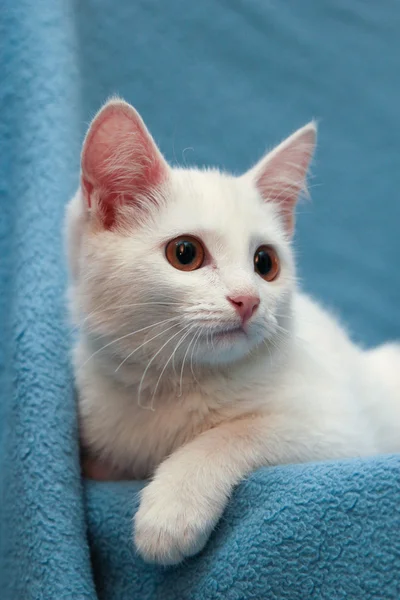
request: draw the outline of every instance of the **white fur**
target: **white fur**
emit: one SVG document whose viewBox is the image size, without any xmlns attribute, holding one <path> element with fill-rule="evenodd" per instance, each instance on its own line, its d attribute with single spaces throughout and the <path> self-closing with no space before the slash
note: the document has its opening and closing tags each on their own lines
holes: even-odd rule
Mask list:
<svg viewBox="0 0 400 600">
<path fill-rule="evenodd" d="M 280 201 L 295 186 L 295 196 L 303 186 L 306 168 L 312 149 L 306 147 L 307 161 L 302 154 L 294 165 L 290 186 L 290 168 L 280 177 L 286 181 L 280 198 L 261 198 L 268 184 L 257 185 L 256 173 L 265 173 L 270 157 L 244 176 L 236 177 L 214 170 L 168 169 L 168 178 L 151 194 L 158 199 L 138 221 L 133 206 L 121 206 L 116 229 L 102 229 L 79 190 L 68 207 L 67 226 L 71 278 L 70 295 L 72 312 L 81 332 L 74 356 L 82 440 L 89 452 L 112 465 L 115 470 L 135 478 L 154 476 L 145 489 L 135 521 L 135 540 L 139 552 L 147 559 L 171 565 L 201 550 L 228 501 L 232 487 L 259 466 L 400 451 L 400 348 L 394 344 L 366 352 L 354 345 L 334 318 L 297 289 L 288 223 Z M 180 234 L 196 235 L 203 241 L 212 259 L 207 265 L 193 272 L 177 271 L 165 260 L 165 243 Z M 238 317 L 227 295 L 258 294 L 262 303 L 249 323 L 247 335 L 219 338 L 215 332 L 238 325 Z M 254 271 L 253 256 L 259 244 L 272 244 L 277 250 L 282 264 L 279 279 L 268 284 Z M 302 131 L 309 135 L 313 125 Z"/>
</svg>

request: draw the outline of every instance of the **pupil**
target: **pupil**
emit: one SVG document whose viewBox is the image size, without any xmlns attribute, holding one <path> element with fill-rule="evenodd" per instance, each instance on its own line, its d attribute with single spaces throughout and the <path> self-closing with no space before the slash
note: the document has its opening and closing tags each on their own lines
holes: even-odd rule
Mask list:
<svg viewBox="0 0 400 600">
<path fill-rule="evenodd" d="M 260 250 L 257 254 L 255 261 L 256 263 L 257 269 L 261 275 L 267 275 L 271 270 L 273 265 L 272 264 L 272 260 L 270 254 L 264 250 Z"/>
<path fill-rule="evenodd" d="M 192 263 L 196 256 L 196 249 L 194 244 L 190 242 L 186 241 L 182 241 L 177 244 L 176 250 L 176 254 L 177 258 L 181 264 L 186 265 Z"/>
</svg>

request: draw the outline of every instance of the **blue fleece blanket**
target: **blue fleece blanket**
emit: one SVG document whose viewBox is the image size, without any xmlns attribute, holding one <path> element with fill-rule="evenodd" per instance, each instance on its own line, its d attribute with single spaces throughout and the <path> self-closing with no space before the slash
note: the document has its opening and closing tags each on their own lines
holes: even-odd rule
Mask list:
<svg viewBox="0 0 400 600">
<path fill-rule="evenodd" d="M 59 0 L 2 0 L 0 10 L 0 461 L 0 598 L 7 600 L 105 599 L 109 600 L 186 599 L 367 599 L 398 600 L 400 596 L 400 457 L 262 469 L 240 485 L 204 553 L 169 571 L 142 563 L 131 545 L 131 518 L 137 504 L 138 483 L 81 483 L 73 388 L 68 356 L 71 333 L 65 318 L 65 276 L 61 230 L 64 206 L 78 183 L 80 140 L 91 116 L 108 95 L 118 92 L 139 108 L 169 161 L 217 165 L 236 171 L 247 168 L 264 150 L 313 117 L 320 118 L 320 139 L 312 185 L 313 204 L 302 205 L 299 216 L 297 242 L 300 273 L 308 290 L 340 312 L 356 338 L 367 345 L 400 336 L 399 204 L 400 4 L 397 0 L 301 0 L 204 0 L 200 2 L 148 0 Z"/>
</svg>

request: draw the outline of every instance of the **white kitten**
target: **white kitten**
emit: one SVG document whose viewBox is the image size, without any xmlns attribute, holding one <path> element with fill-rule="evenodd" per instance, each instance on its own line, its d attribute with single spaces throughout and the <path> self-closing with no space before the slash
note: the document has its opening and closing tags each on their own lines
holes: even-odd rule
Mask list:
<svg viewBox="0 0 400 600">
<path fill-rule="evenodd" d="M 111 100 L 94 119 L 83 146 L 81 187 L 67 209 L 67 229 L 71 278 L 70 295 L 72 312 L 81 332 L 74 356 L 82 440 L 91 456 L 111 466 L 115 473 L 137 478 L 152 476 L 152 482 L 145 488 L 135 520 L 135 541 L 140 554 L 147 559 L 171 565 L 201 550 L 224 509 L 233 487 L 253 469 L 266 465 L 400 451 L 400 347 L 391 344 L 366 353 L 353 344 L 335 320 L 297 289 L 291 241 L 296 199 L 305 186 L 307 168 L 314 149 L 316 129 L 312 122 L 295 133 L 239 178 L 214 170 L 169 168 L 135 109 L 120 100 Z"/>
</svg>

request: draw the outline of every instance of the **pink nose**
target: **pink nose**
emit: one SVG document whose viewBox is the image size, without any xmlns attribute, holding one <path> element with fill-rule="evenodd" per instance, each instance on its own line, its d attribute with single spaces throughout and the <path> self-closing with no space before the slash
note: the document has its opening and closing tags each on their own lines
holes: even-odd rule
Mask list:
<svg viewBox="0 0 400 600">
<path fill-rule="evenodd" d="M 260 299 L 256 296 L 246 295 L 241 295 L 233 297 L 228 297 L 228 299 L 234 307 L 238 313 L 242 320 L 243 324 L 244 324 L 250 319 L 257 309 L 260 303 Z"/>
</svg>

